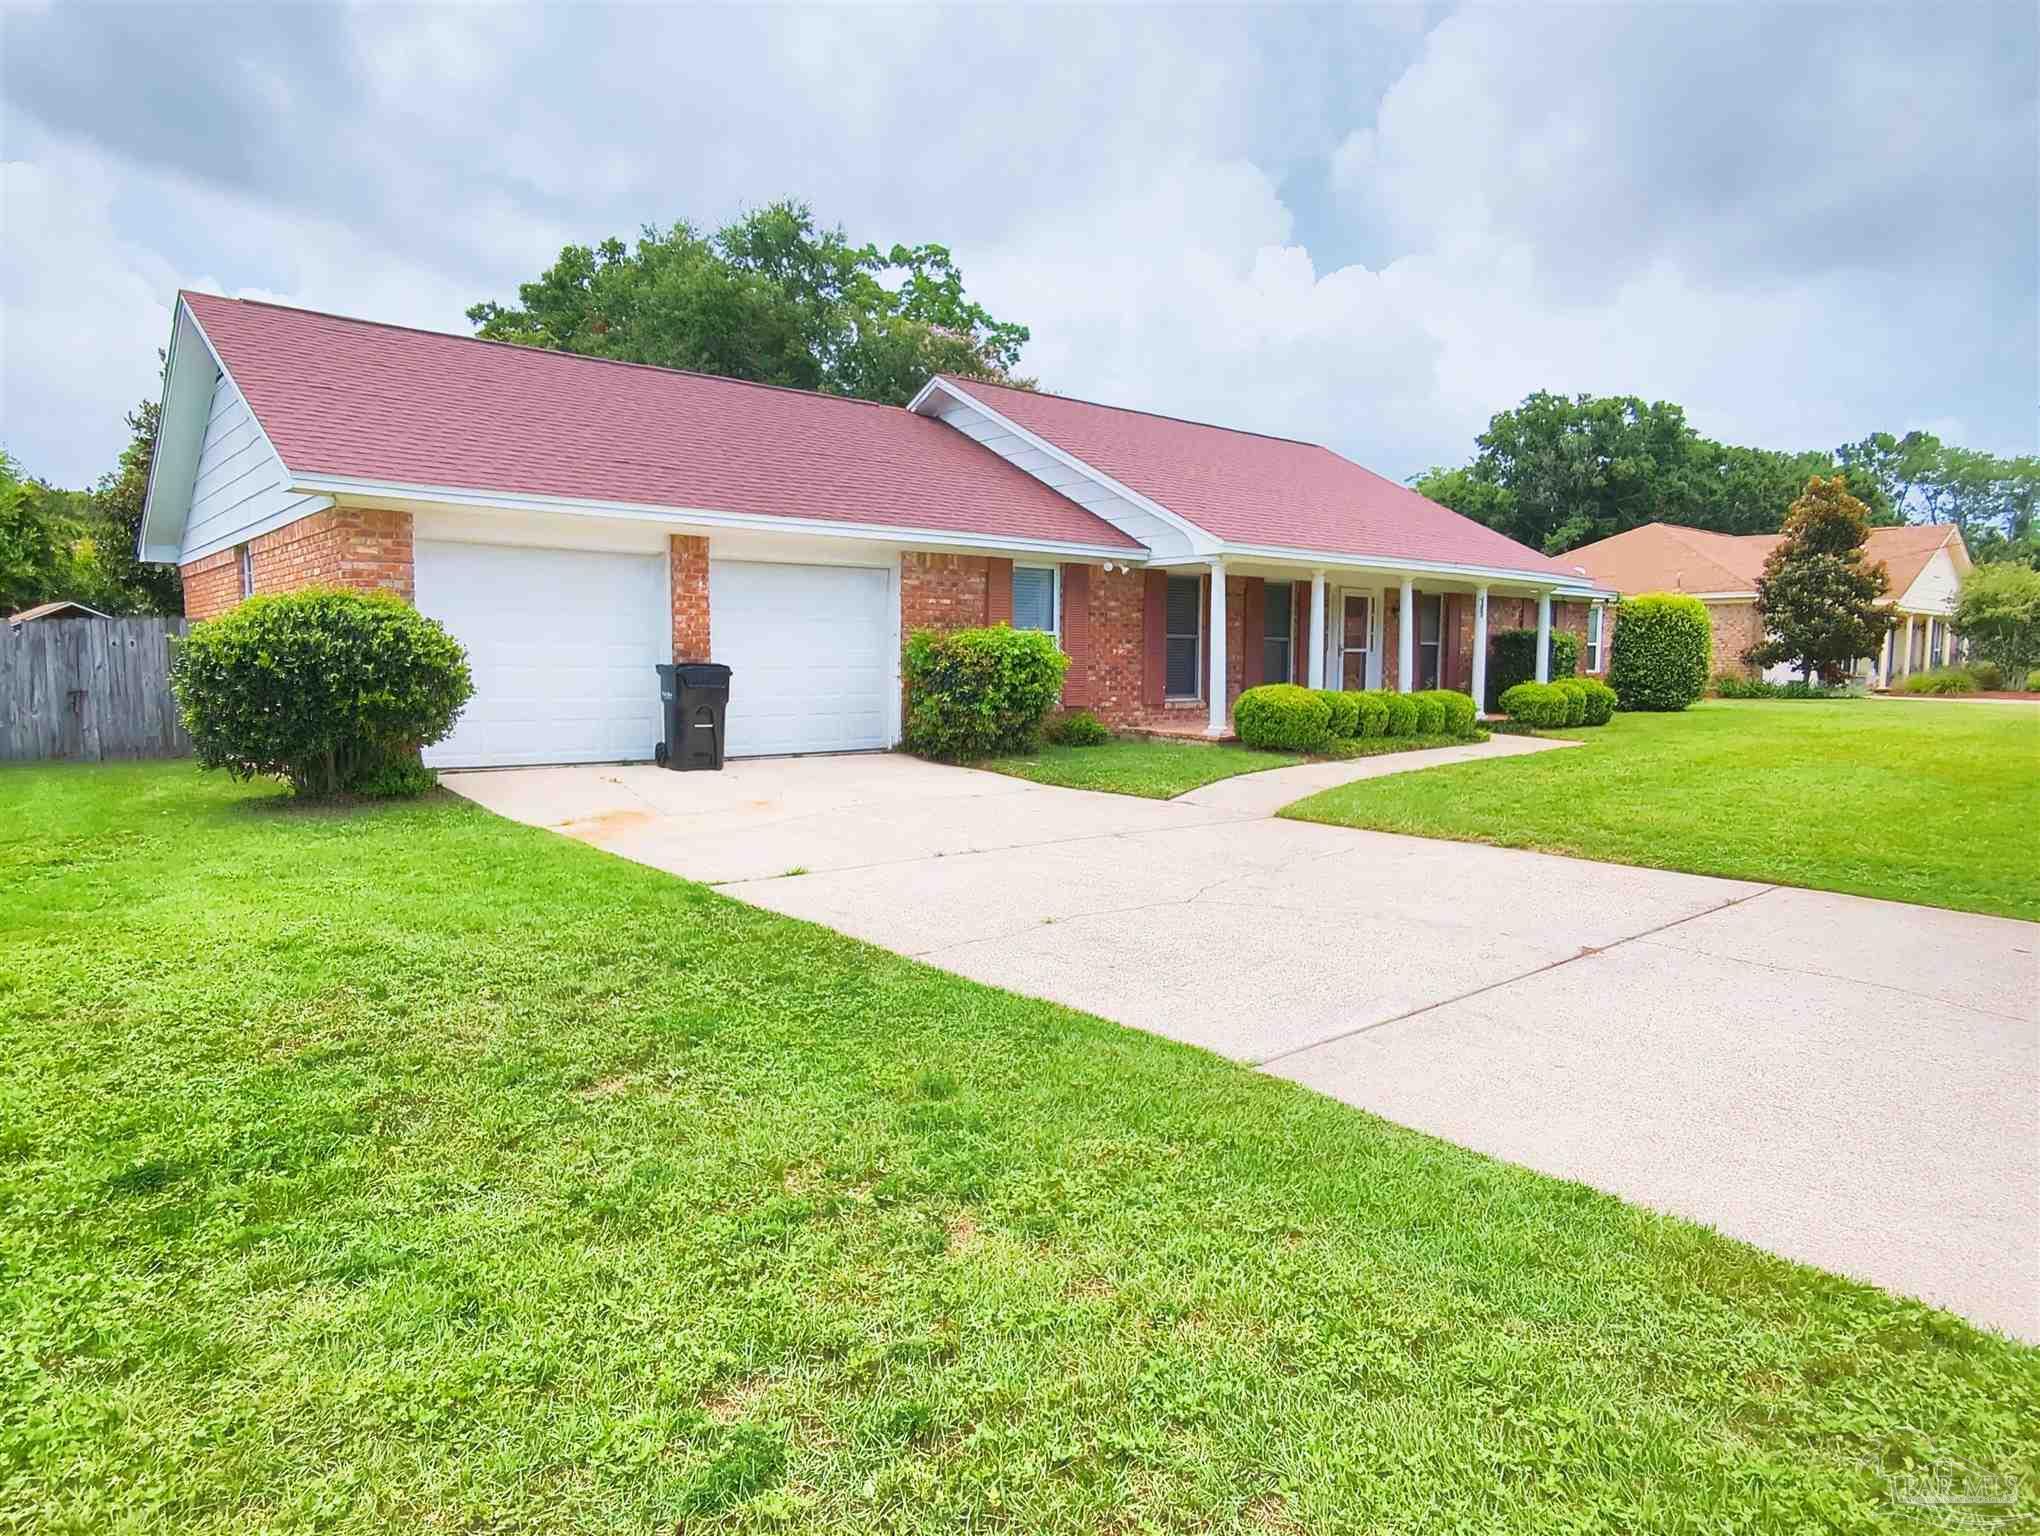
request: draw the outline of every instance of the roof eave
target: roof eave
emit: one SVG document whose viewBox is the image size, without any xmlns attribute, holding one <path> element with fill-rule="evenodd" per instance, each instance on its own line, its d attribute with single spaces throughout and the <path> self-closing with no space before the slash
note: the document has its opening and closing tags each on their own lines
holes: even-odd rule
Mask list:
<svg viewBox="0 0 2040 1536">
<path fill-rule="evenodd" d="M 1392 556 L 1366 556 L 1345 552 L 1231 542 L 1222 544 L 1212 553 L 1219 558 L 1269 560 L 1331 570 L 1364 570 L 1387 574 L 1444 575 L 1478 584 L 1509 584 L 1550 591 L 1555 595 L 1612 600 L 1621 595 L 1614 589 L 1596 584 L 1591 577 L 1477 564 Z"/>
</svg>

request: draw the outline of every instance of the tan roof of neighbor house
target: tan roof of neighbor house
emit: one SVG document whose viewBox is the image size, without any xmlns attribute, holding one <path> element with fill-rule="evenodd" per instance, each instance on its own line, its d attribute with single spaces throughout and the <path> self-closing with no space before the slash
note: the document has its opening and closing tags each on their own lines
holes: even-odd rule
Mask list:
<svg viewBox="0 0 2040 1536">
<path fill-rule="evenodd" d="M 1645 592 L 1752 593 L 1765 561 L 1783 535 L 1730 535 L 1664 523 L 1652 523 L 1571 551 L 1564 558 L 1583 566 L 1597 582 L 1626 594 Z M 1939 549 L 1961 537 L 1955 526 L 1930 524 L 1872 528 L 1866 547 L 1867 558 L 1887 565 L 1890 593 L 1904 594 Z"/>
</svg>

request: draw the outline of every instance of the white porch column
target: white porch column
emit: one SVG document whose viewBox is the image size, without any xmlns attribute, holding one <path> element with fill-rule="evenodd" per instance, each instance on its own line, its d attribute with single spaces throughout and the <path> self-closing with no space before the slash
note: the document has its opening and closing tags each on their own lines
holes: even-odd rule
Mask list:
<svg viewBox="0 0 2040 1536">
<path fill-rule="evenodd" d="M 1210 663 L 1208 735 L 1214 737 L 1225 736 L 1229 727 L 1227 696 L 1226 579 L 1223 561 L 1214 557 L 1209 566 L 1210 606 L 1209 629 L 1209 659 Z"/>
<path fill-rule="evenodd" d="M 1309 686 L 1315 690 L 1325 687 L 1326 620 L 1327 584 L 1326 572 L 1321 569 L 1312 572 L 1309 630 L 1309 653 L 1308 672 Z"/>
<path fill-rule="evenodd" d="M 1397 679 L 1398 691 L 1405 693 L 1413 692 L 1414 670 L 1414 579 L 1405 575 L 1401 582 L 1398 621 L 1398 633 L 1399 645 Z"/>
<path fill-rule="evenodd" d="M 1471 693 L 1476 706 L 1477 716 L 1485 711 L 1485 697 L 1488 639 L 1488 586 L 1480 585 L 1476 589 L 1473 615 Z"/>
<path fill-rule="evenodd" d="M 1953 664 L 1955 652 L 1955 639 L 1952 625 L 1944 618 L 1941 626 L 1942 648 L 1941 665 L 1948 666 Z"/>
<path fill-rule="evenodd" d="M 1899 668 L 1900 675 L 1909 675 L 1912 670 L 1913 642 L 1914 638 L 1914 616 L 1908 612 L 1905 619 L 1904 636 L 1904 647 Z"/>
<path fill-rule="evenodd" d="M 1872 684 L 1875 689 L 1882 690 L 1888 687 L 1887 662 L 1892 643 L 1889 630 L 1879 642 L 1872 660 Z"/>
<path fill-rule="evenodd" d="M 1550 637 L 1551 603 L 1549 591 L 1538 594 L 1535 681 L 1547 684 L 1550 680 Z"/>
</svg>

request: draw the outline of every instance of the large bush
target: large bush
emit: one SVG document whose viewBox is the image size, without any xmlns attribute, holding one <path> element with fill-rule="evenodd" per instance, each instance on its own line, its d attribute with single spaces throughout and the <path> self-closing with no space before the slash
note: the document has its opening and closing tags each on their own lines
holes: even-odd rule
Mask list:
<svg viewBox="0 0 2040 1536">
<path fill-rule="evenodd" d="M 1359 707 L 1356 693 L 1326 689 L 1316 691 L 1318 696 L 1325 701 L 1330 711 L 1329 732 L 1334 739 L 1354 738 L 1359 732 Z"/>
<path fill-rule="evenodd" d="M 1621 709 L 1633 711 L 1678 711 L 1689 707 L 1706 689 L 1712 660 L 1712 634 L 1706 607 L 1696 598 L 1680 594 L 1661 593 L 1623 599 L 1618 606 L 1607 679 L 1618 695 Z"/>
<path fill-rule="evenodd" d="M 1974 567 L 1962 580 L 1953 622 L 1966 641 L 1973 658 L 1996 663 L 2005 675 L 2017 676 L 2040 665 L 2040 570 L 2006 561 Z"/>
<path fill-rule="evenodd" d="M 1234 703 L 1233 716 L 1236 733 L 1245 745 L 1258 749 L 1322 753 L 1331 741 L 1331 708 L 1322 693 L 1295 684 L 1270 684 L 1243 691 Z"/>
<path fill-rule="evenodd" d="M 1440 708 L 1442 716 L 1441 733 L 1456 736 L 1466 736 L 1473 733 L 1478 712 L 1470 695 L 1447 689 L 1426 690 L 1417 697 L 1436 702 Z"/>
<path fill-rule="evenodd" d="M 1550 729 L 1564 727 L 1570 712 L 1567 697 L 1556 685 L 1531 682 L 1517 683 L 1504 693 L 1499 701 L 1500 707 L 1513 723 L 1529 727 Z"/>
<path fill-rule="evenodd" d="M 474 690 L 464 650 L 444 628 L 392 594 L 315 588 L 248 599 L 223 615 L 195 625 L 175 648 L 169 678 L 201 766 L 226 769 L 234 778 L 276 777 L 303 796 L 415 793 L 434 782 L 417 764 L 419 749 L 445 738 Z"/>
<path fill-rule="evenodd" d="M 917 631 L 906 642 L 903 667 L 908 694 L 904 743 L 910 752 L 943 761 L 968 761 L 1032 748 L 1039 740 L 1044 719 L 1057 702 L 1068 660 L 1048 633 L 1000 626 L 947 632 Z"/>
<path fill-rule="evenodd" d="M 1486 681 L 1488 696 L 1485 707 L 1495 708 L 1501 694 L 1520 682 L 1534 680 L 1536 659 L 1536 628 L 1495 630 L 1489 638 L 1490 657 Z M 1550 631 L 1550 677 L 1555 679 L 1576 674 L 1579 638 L 1570 631 L 1553 627 Z"/>
</svg>

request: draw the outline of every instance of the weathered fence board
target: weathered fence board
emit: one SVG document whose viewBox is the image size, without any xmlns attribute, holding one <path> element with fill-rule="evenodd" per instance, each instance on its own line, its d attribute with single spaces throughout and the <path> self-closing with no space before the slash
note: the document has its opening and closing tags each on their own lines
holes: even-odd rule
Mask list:
<svg viewBox="0 0 2040 1536">
<path fill-rule="evenodd" d="M 188 755 L 190 747 L 166 679 L 171 642 L 186 631 L 184 619 L 153 618 L 59 619 L 0 626 L 0 760 L 97 760 Z"/>
</svg>

